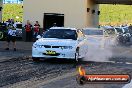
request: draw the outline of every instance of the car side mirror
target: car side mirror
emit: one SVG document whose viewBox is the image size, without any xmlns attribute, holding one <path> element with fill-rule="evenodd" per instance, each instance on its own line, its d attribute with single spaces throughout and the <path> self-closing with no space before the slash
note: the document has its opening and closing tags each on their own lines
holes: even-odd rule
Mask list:
<svg viewBox="0 0 132 88">
<path fill-rule="evenodd" d="M 38 39 L 42 38 L 39 34 L 36 38 Z"/>
</svg>

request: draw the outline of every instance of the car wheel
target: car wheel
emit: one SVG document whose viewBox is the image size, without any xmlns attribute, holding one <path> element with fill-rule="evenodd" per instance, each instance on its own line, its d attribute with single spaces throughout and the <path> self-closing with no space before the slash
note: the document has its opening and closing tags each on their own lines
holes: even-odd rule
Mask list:
<svg viewBox="0 0 132 88">
<path fill-rule="evenodd" d="M 32 60 L 36 62 L 41 60 L 39 59 L 41 58 L 32 57 Z"/>
<path fill-rule="evenodd" d="M 79 48 L 76 49 L 75 57 L 75 61 L 78 62 L 79 60 Z"/>
</svg>

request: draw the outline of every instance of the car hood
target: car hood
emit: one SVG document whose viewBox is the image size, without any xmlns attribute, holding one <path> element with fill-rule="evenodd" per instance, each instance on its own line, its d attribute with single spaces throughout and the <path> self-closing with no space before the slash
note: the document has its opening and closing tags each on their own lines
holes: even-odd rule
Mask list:
<svg viewBox="0 0 132 88">
<path fill-rule="evenodd" d="M 16 28 L 17 29 L 15 30 L 20 32 L 21 31 L 22 33 L 22 29 Z"/>
<path fill-rule="evenodd" d="M 49 38 L 42 38 L 38 40 L 35 42 L 39 45 L 45 45 L 58 46 L 74 46 L 78 43 L 77 42 L 76 40 L 67 39 L 63 39 Z"/>
</svg>

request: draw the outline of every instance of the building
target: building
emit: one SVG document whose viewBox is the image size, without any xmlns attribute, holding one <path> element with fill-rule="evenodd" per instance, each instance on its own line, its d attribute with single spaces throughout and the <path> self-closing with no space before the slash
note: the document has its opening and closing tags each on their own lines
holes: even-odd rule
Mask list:
<svg viewBox="0 0 132 88">
<path fill-rule="evenodd" d="M 50 27 L 53 26 L 54 23 L 57 23 L 58 26 L 73 27 L 82 28 L 91 26 L 92 27 L 96 27 L 98 26 L 99 18 L 100 11 L 98 10 L 99 8 L 99 4 L 119 4 L 132 5 L 132 1 L 130 0 L 23 0 L 19 0 L 20 1 L 22 2 L 23 1 L 24 9 L 24 20 L 23 18 L 24 25 L 28 19 L 29 20 L 33 23 L 38 20 L 42 28 L 46 28 L 45 29 Z M 0 23 L 2 20 L 2 6 L 3 2 L 8 1 L 14 1 L 18 2 L 18 0 L 6 0 L 1 0 L 0 3 Z"/>
<path fill-rule="evenodd" d="M 99 20 L 98 5 L 92 3 L 91 0 L 25 0 L 23 1 L 24 9 L 24 22 L 25 24 L 27 20 L 31 20 L 30 21 L 33 25 L 35 21 L 39 21 L 40 24 L 42 28 L 46 29 L 53 26 L 53 25 L 55 22 L 57 26 L 71 27 L 82 28 L 90 26 L 96 26 L 97 28 Z"/>
</svg>

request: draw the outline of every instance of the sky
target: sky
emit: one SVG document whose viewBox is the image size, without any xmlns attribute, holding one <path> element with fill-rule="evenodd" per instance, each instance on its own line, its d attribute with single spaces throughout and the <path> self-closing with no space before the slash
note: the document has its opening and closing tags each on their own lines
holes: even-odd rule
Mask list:
<svg viewBox="0 0 132 88">
<path fill-rule="evenodd" d="M 13 2 L 13 3 L 16 3 L 17 2 L 17 0 L 5 0 L 5 2 Z M 18 1 L 19 1 L 19 0 Z"/>
<path fill-rule="evenodd" d="M 18 1 L 16 0 L 4 0 L 7 1 Z"/>
</svg>

